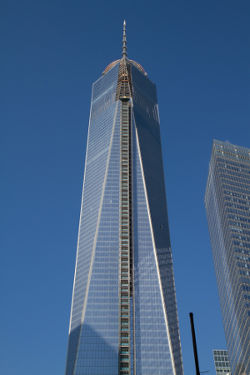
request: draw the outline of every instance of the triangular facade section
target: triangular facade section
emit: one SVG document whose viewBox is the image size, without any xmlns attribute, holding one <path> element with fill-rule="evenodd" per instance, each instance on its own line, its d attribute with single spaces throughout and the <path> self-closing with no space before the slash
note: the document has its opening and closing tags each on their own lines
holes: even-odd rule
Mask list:
<svg viewBox="0 0 250 375">
<path fill-rule="evenodd" d="M 134 223 L 134 293 L 135 315 L 135 342 L 136 364 L 136 375 L 175 375 L 175 369 L 172 354 L 171 342 L 169 334 L 167 319 L 157 256 L 150 212 L 148 200 L 147 192 L 138 136 L 135 128 L 133 176 Z"/>
</svg>

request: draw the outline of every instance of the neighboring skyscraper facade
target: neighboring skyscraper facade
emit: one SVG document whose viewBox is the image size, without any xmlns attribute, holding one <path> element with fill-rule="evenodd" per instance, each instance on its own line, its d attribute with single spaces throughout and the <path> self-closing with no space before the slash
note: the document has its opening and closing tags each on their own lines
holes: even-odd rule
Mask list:
<svg viewBox="0 0 250 375">
<path fill-rule="evenodd" d="M 205 198 L 205 202 L 216 275 L 228 352 L 233 375 L 243 374 L 250 375 L 250 326 L 249 322 L 250 314 L 250 202 L 250 149 L 233 145 L 227 142 L 214 141 L 213 145 Z"/>
<path fill-rule="evenodd" d="M 99 79 L 93 84 L 80 220 L 70 322 L 66 371 L 66 375 L 183 375 L 173 271 L 172 256 L 170 244 L 162 159 L 158 109 L 155 85 L 150 81 L 141 65 L 127 58 L 125 23 L 124 25 L 122 58 L 110 64 Z"/>
<path fill-rule="evenodd" d="M 230 362 L 229 364 L 228 352 L 225 350 L 213 350 L 213 355 L 216 372 L 216 375 L 231 375 Z"/>
</svg>

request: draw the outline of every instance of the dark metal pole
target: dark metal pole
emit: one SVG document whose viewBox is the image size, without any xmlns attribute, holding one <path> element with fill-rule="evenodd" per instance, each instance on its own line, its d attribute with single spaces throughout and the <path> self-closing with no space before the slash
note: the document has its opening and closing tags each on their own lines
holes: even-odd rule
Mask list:
<svg viewBox="0 0 250 375">
<path fill-rule="evenodd" d="M 190 318 L 191 330 L 192 334 L 193 348 L 195 363 L 196 371 L 196 375 L 200 375 L 199 365 L 198 356 L 196 340 L 195 330 L 194 326 L 193 313 L 189 313 Z"/>
</svg>

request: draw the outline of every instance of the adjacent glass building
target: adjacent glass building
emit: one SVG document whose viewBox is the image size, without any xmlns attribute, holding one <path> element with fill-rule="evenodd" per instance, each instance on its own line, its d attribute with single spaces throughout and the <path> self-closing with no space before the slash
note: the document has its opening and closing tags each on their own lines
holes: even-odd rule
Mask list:
<svg viewBox="0 0 250 375">
<path fill-rule="evenodd" d="M 170 243 L 164 181 L 156 88 L 140 64 L 127 58 L 125 23 L 124 25 L 122 58 L 111 63 L 104 71 L 101 77 L 93 84 L 79 229 L 75 272 L 72 301 L 66 369 L 66 375 L 183 375 L 171 248 Z"/>
<path fill-rule="evenodd" d="M 228 352 L 225 350 L 220 350 L 216 349 L 218 350 L 213 350 L 213 355 L 216 373 L 216 375 L 231 375 L 231 370 L 228 356 Z"/>
<path fill-rule="evenodd" d="M 205 197 L 205 203 L 213 255 L 223 321 L 232 375 L 250 375 L 250 267 L 250 149 L 233 145 L 228 142 L 222 142 L 214 140 Z"/>
</svg>

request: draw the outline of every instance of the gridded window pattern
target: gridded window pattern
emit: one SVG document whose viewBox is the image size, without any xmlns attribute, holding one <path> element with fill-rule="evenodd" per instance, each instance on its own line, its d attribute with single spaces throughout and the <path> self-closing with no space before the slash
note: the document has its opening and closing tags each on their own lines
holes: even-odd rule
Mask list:
<svg viewBox="0 0 250 375">
<path fill-rule="evenodd" d="M 245 148 L 233 145 L 227 142 L 214 141 L 206 191 L 205 202 L 216 275 L 228 352 L 233 374 L 250 374 L 250 307 L 249 303 L 250 297 L 250 150 Z"/>
<path fill-rule="evenodd" d="M 225 350 L 214 350 L 213 353 L 216 375 L 231 375 L 231 370 L 228 356 L 228 352 Z"/>
</svg>

